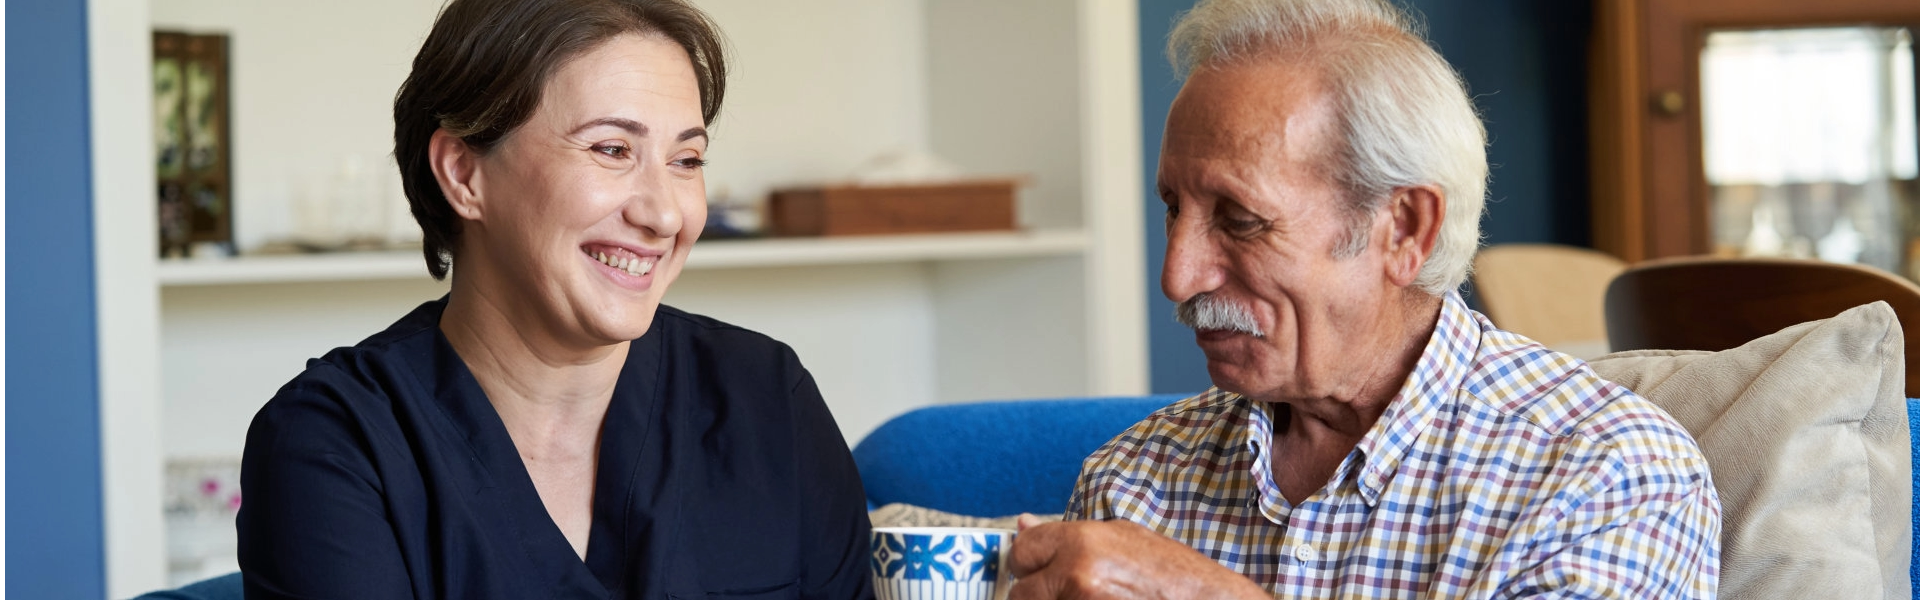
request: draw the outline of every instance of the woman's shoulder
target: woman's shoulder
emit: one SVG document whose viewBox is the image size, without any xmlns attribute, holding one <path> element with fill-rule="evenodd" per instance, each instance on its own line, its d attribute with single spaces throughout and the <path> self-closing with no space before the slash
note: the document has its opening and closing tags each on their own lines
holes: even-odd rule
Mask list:
<svg viewBox="0 0 1920 600">
<path fill-rule="evenodd" d="M 365 428 L 382 415 L 391 420 L 394 411 L 392 405 L 398 399 L 419 393 L 426 382 L 421 379 L 420 366 L 432 362 L 434 326 L 443 303 L 436 301 L 424 304 L 390 326 L 352 346 L 338 347 L 306 362 L 304 369 L 276 391 L 255 416 L 252 428 L 278 432 L 325 431 L 340 427 Z"/>
<path fill-rule="evenodd" d="M 762 333 L 703 315 L 692 313 L 662 304 L 657 310 L 654 325 L 663 335 L 663 342 L 678 350 L 691 350 L 694 358 L 716 360 L 744 368 L 799 368 L 799 360 L 790 346 Z"/>
</svg>

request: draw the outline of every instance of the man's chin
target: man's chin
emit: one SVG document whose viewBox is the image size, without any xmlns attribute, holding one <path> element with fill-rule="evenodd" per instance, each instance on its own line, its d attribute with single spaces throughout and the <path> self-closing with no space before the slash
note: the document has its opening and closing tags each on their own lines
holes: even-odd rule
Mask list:
<svg viewBox="0 0 1920 600">
<path fill-rule="evenodd" d="M 1244 393 L 1248 388 L 1252 375 L 1246 365 L 1236 362 L 1222 360 L 1209 354 L 1207 358 L 1207 369 L 1210 381 L 1216 387 L 1222 390 L 1237 393 Z"/>
<path fill-rule="evenodd" d="M 1207 369 L 1211 382 L 1221 390 L 1243 394 L 1265 389 L 1264 384 L 1272 384 L 1274 376 L 1283 374 L 1286 369 L 1280 368 L 1271 360 L 1270 350 L 1260 344 L 1261 339 L 1242 333 L 1229 333 L 1225 337 L 1213 343 L 1202 343 L 1201 348 L 1207 362 Z"/>
</svg>

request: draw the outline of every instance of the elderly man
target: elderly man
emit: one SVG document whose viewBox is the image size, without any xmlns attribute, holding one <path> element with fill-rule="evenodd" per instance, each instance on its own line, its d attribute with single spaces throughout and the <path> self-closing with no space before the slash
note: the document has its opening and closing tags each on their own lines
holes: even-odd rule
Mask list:
<svg viewBox="0 0 1920 600">
<path fill-rule="evenodd" d="M 1213 0 L 1190 11 L 1173 31 L 1169 53 L 1188 78 L 1169 115 L 1158 175 L 1169 241 L 1162 285 L 1205 353 L 1214 389 L 1156 412 L 1088 457 L 1064 523 L 1030 526 L 1011 552 L 1015 599 L 1068 598 L 1465 597 L 1712 598 L 1716 591 L 1720 509 L 1706 462 L 1689 434 L 1656 407 L 1618 385 L 1601 380 L 1583 363 L 1496 328 L 1456 294 L 1475 250 L 1486 179 L 1485 134 L 1457 75 L 1414 30 L 1407 17 L 1381 0 Z"/>
</svg>

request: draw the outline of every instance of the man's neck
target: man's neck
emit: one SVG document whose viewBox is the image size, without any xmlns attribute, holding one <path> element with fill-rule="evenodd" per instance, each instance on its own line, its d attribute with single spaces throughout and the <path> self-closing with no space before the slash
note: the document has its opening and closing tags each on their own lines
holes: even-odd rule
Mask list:
<svg viewBox="0 0 1920 600">
<path fill-rule="evenodd" d="M 1339 465 L 1376 424 L 1414 371 L 1436 328 L 1443 299 L 1418 293 L 1395 306 L 1388 316 L 1400 324 L 1382 330 L 1399 332 L 1384 336 L 1374 350 L 1361 356 L 1381 356 L 1384 360 L 1355 360 L 1355 364 L 1372 365 L 1371 369 L 1357 373 L 1351 393 L 1302 398 L 1277 399 L 1272 430 L 1270 465 L 1275 481 L 1289 501 L 1298 504 L 1323 487 L 1334 474 Z"/>
</svg>

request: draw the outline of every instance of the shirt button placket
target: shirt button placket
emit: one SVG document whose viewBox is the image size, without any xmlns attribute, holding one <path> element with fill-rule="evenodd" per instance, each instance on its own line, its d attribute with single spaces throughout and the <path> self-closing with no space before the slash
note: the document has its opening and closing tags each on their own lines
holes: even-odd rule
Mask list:
<svg viewBox="0 0 1920 600">
<path fill-rule="evenodd" d="M 1318 558 L 1318 554 L 1315 548 L 1310 544 L 1301 543 L 1294 547 L 1293 556 L 1306 566 L 1311 567 L 1311 563 Z"/>
</svg>

